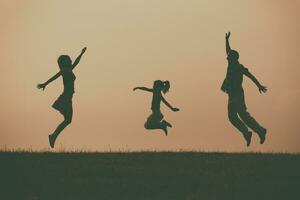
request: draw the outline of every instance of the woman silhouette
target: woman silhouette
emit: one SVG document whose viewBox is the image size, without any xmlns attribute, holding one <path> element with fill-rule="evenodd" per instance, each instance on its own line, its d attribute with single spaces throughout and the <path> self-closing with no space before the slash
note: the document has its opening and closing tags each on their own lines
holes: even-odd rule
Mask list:
<svg viewBox="0 0 300 200">
<path fill-rule="evenodd" d="M 165 81 L 157 80 L 154 83 L 153 88 L 139 87 L 137 87 L 133 89 L 134 91 L 138 89 L 141 90 L 153 93 L 151 111 L 152 109 L 152 113 L 148 118 L 144 125 L 145 128 L 150 130 L 153 129 L 162 129 L 167 137 L 168 131 L 167 127 L 173 127 L 170 123 L 165 120 L 163 120 L 164 117 L 160 110 L 160 105 L 161 101 L 167 105 L 171 110 L 175 112 L 180 110 L 178 108 L 174 108 L 166 101 L 161 92 L 166 93 L 169 91 L 170 85 L 169 81 Z"/>
<path fill-rule="evenodd" d="M 51 148 L 54 148 L 55 142 L 58 136 L 65 127 L 69 125 L 72 121 L 73 110 L 72 105 L 72 101 L 74 90 L 74 83 L 76 78 L 73 72 L 73 70 L 78 64 L 79 63 L 82 56 L 85 52 L 86 48 L 87 47 L 83 48 L 81 54 L 78 56 L 73 64 L 71 58 L 67 55 L 61 55 L 58 59 L 58 63 L 60 70 L 57 74 L 52 77 L 47 81 L 44 83 L 36 85 L 38 89 L 42 89 L 44 90 L 48 84 L 55 80 L 59 77 L 62 76 L 63 80 L 64 89 L 62 94 L 59 97 L 54 103 L 52 107 L 57 110 L 63 115 L 64 119 L 64 121 L 60 124 L 58 126 L 55 131 L 51 134 L 49 136 L 49 141 Z"/>
<path fill-rule="evenodd" d="M 228 104 L 228 117 L 230 121 L 243 135 L 245 139 L 248 147 L 250 145 L 252 136 L 252 132 L 248 130 L 247 126 L 257 133 L 260 138 L 260 143 L 263 144 L 265 140 L 267 130 L 263 127 L 247 112 L 247 108 L 245 103 L 244 92 L 242 85 L 244 75 L 251 79 L 255 83 L 258 88 L 260 93 L 262 92 L 266 93 L 267 88 L 259 83 L 255 76 L 250 73 L 249 70 L 239 63 L 239 53 L 236 51 L 231 49 L 229 44 L 230 32 L 228 32 L 225 37 L 226 41 L 226 50 L 228 65 L 226 77 L 221 87 L 221 90 L 227 93 L 229 97 Z"/>
</svg>

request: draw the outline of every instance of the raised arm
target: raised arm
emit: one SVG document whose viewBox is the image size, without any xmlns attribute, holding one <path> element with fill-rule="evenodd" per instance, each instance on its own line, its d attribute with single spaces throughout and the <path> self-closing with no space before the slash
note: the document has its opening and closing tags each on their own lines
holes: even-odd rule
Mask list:
<svg viewBox="0 0 300 200">
<path fill-rule="evenodd" d="M 180 108 L 175 108 L 170 105 L 162 95 L 162 102 L 173 111 L 175 112 L 180 110 L 178 109 Z"/>
<path fill-rule="evenodd" d="M 85 52 L 87 48 L 85 48 L 87 47 L 83 48 L 80 54 L 76 59 L 72 65 L 72 69 L 73 69 L 77 66 L 80 61 L 82 56 Z"/>
<path fill-rule="evenodd" d="M 47 85 L 58 78 L 61 74 L 61 72 L 59 72 L 56 74 L 47 81 L 45 83 L 39 84 L 37 86 L 38 89 L 43 89 L 44 90 Z"/>
<path fill-rule="evenodd" d="M 231 48 L 229 42 L 230 34 L 232 33 L 229 32 L 225 34 L 227 35 L 225 37 L 226 43 L 226 54 L 229 55 L 229 53 L 231 50 Z"/>
<path fill-rule="evenodd" d="M 141 90 L 149 92 L 153 92 L 153 89 L 152 89 L 145 87 L 136 87 L 132 90 L 134 91 L 138 89 Z"/>
<path fill-rule="evenodd" d="M 258 88 L 260 93 L 262 92 L 266 93 L 264 92 L 267 92 L 267 87 L 260 84 L 260 83 L 253 74 L 252 74 L 247 70 L 244 74 L 254 82 Z"/>
</svg>

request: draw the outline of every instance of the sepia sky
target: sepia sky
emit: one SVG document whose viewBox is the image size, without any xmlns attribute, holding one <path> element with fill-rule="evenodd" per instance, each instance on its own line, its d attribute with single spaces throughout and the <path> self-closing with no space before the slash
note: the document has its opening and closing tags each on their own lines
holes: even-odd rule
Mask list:
<svg viewBox="0 0 300 200">
<path fill-rule="evenodd" d="M 300 0 L 229 0 L 225 1 L 213 0 L 32 0 L 0 0 L 0 7 L 0 67 L 1 71 L 0 76 L 0 148 L 15 148 L 39 150 L 48 148 L 48 136 L 64 118 L 50 106 L 61 93 L 63 87 L 61 78 L 47 86 L 44 92 L 36 89 L 37 83 L 43 82 L 58 72 L 57 57 L 62 54 L 68 54 L 74 60 L 83 47 L 87 46 L 87 52 L 74 72 L 77 76 L 73 101 L 74 116 L 72 124 L 63 131 L 56 144 L 57 149 L 98 150 L 177 150 L 228 151 L 300 152 L 300 86 L 300 32 L 299 15 Z M 244 86 L 248 111 L 263 125 L 269 130 L 265 145 L 260 145 L 256 134 L 253 138 L 251 147 L 247 148 L 241 135 L 227 120 L 227 96 L 219 88 L 225 76 L 227 64 L 224 39 L 226 31 L 231 31 L 231 46 L 240 52 L 240 62 L 247 67 L 269 90 L 267 94 L 260 94 L 255 85 L 248 79 L 244 77 Z M 165 97 L 174 107 L 179 107 L 182 111 L 174 113 L 162 104 L 162 110 L 166 119 L 174 125 L 167 137 L 160 131 L 146 131 L 143 125 L 150 112 L 151 94 L 140 91 L 133 92 L 132 88 L 136 86 L 152 87 L 155 79 L 169 80 L 171 84 L 170 92 Z"/>
</svg>

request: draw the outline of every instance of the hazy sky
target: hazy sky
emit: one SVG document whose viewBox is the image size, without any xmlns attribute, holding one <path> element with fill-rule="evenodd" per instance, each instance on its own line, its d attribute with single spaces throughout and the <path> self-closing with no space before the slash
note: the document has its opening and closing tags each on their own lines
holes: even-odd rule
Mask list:
<svg viewBox="0 0 300 200">
<path fill-rule="evenodd" d="M 300 152 L 300 133 L 299 129 L 300 111 L 299 101 L 300 97 L 299 79 L 300 65 L 300 31 L 299 18 L 300 0 L 230 0 L 224 1 L 212 0 L 48 0 L 0 0 L 0 45 L 0 90 L 0 148 L 31 148 L 35 150 L 48 148 L 48 136 L 62 120 L 62 116 L 50 106 L 62 92 L 62 79 L 58 80 L 49 85 L 44 92 L 36 90 L 36 84 L 45 81 L 58 71 L 57 59 L 60 54 L 69 54 L 74 60 L 83 47 L 87 46 L 87 51 L 75 72 L 77 76 L 73 101 L 74 116 L 72 124 L 65 129 L 57 141 L 57 148 L 88 150 L 173 150 L 184 149 L 214 151 L 269 151 Z M 268 93 L 261 95 L 254 84 L 245 77 L 244 86 L 248 111 L 269 130 L 265 145 L 259 145 L 258 136 L 253 137 L 251 148 L 246 148 L 243 138 L 227 119 L 227 96 L 219 90 L 221 84 L 225 76 L 227 64 L 225 53 L 224 37 L 226 31 L 232 31 L 231 46 L 240 52 L 240 61 L 269 89 Z M 155 79 L 170 80 L 171 88 L 166 98 L 172 105 L 181 108 L 180 112 L 174 113 L 162 105 L 162 110 L 167 120 L 174 125 L 167 138 L 161 131 L 146 131 L 143 125 L 150 112 L 151 95 L 145 92 L 131 91 L 134 86 L 144 86 L 151 87 Z"/>
</svg>

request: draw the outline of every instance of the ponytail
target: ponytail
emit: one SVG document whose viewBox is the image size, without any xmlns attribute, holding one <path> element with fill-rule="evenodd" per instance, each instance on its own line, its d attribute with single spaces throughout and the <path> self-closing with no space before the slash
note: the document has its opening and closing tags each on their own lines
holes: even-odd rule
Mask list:
<svg viewBox="0 0 300 200">
<path fill-rule="evenodd" d="M 169 91 L 170 87 L 170 82 L 169 81 L 165 81 L 163 82 L 164 88 L 163 89 L 163 93 L 167 93 Z"/>
</svg>

